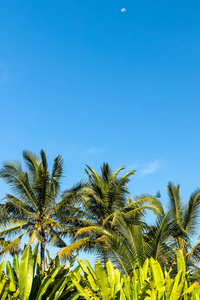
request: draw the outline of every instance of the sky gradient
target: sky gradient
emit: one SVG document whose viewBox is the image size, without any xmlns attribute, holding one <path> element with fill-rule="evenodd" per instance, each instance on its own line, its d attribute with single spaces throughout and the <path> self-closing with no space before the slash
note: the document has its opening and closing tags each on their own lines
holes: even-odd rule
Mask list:
<svg viewBox="0 0 200 300">
<path fill-rule="evenodd" d="M 63 180 L 63 189 L 69 188 L 78 181 L 85 178 L 84 167 L 86 163 L 97 170 L 104 161 L 109 162 L 114 171 L 122 166 L 137 170 L 129 186 L 132 195 L 143 193 L 156 193 L 158 189 L 166 199 L 165 188 L 168 182 L 180 183 L 183 198 L 187 199 L 193 190 L 200 186 L 200 155 L 200 103 L 200 2 L 196 0 L 169 1 L 91 0 L 64 1 L 13 0 L 5 1 L 0 0 L 0 123 L 1 127 L 0 144 L 0 161 L 21 159 L 22 150 L 27 149 L 37 153 L 42 149 L 47 152 L 50 167 L 53 160 L 60 153 L 65 161 L 66 176 Z M 8 191 L 8 187 L 0 181 L 0 198 Z M 121 12 L 121 8 L 126 8 L 126 12 Z"/>
</svg>

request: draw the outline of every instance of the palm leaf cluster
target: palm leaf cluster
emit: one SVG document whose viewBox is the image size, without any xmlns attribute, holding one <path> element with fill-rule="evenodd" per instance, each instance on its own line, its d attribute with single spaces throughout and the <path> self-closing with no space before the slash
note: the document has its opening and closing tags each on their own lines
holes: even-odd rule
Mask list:
<svg viewBox="0 0 200 300">
<path fill-rule="evenodd" d="M 126 206 L 127 202 L 127 196 L 129 193 L 127 186 L 130 176 L 134 174 L 134 171 L 130 171 L 120 178 L 117 177 L 120 171 L 124 170 L 123 166 L 114 173 L 112 171 L 109 164 L 104 163 L 101 169 L 101 174 L 99 174 L 89 166 L 85 169 L 88 178 L 87 183 L 82 190 L 81 201 L 82 209 L 87 215 L 87 219 L 81 220 L 82 224 L 75 235 L 75 240 L 77 240 L 74 244 L 61 250 L 59 254 L 64 258 L 68 257 L 72 253 L 72 249 L 78 249 L 82 248 L 96 251 L 104 260 L 106 264 L 107 260 L 108 250 L 107 242 L 103 235 L 98 232 L 102 225 L 103 226 L 108 229 L 114 228 L 116 219 L 119 211 L 123 210 Z"/>
<path fill-rule="evenodd" d="M 110 247 L 113 251 L 116 257 L 116 262 L 121 264 L 124 270 L 128 271 L 131 273 L 136 265 L 142 265 L 146 258 L 152 257 L 157 260 L 164 267 L 168 269 L 172 267 L 179 249 L 182 251 L 186 262 L 187 269 L 194 269 L 199 272 L 198 264 L 200 257 L 200 242 L 198 239 L 195 245 L 193 241 L 198 237 L 199 215 L 200 205 L 199 200 L 200 194 L 199 190 L 194 191 L 190 197 L 188 203 L 184 203 L 180 196 L 179 189 L 179 185 L 175 185 L 170 182 L 167 187 L 169 198 L 169 209 L 165 212 L 161 209 L 156 218 L 155 224 L 150 226 L 144 222 L 142 219 L 135 222 L 134 218 L 128 219 L 123 216 L 119 219 L 117 226 L 117 231 L 106 231 L 104 228 L 104 233 L 110 243 Z M 153 197 L 148 195 L 142 196 L 140 200 L 147 199 L 153 199 Z M 154 201 L 158 200 L 156 197 Z"/>
<path fill-rule="evenodd" d="M 0 171 L 0 176 L 11 188 L 13 194 L 6 194 L 3 205 L 1 203 L 1 217 L 4 221 L 2 225 L 2 230 L 0 233 L 0 238 L 15 238 L 1 250 L 0 255 L 8 252 L 13 253 L 13 248 L 18 248 L 22 238 L 25 234 L 29 237 L 28 244 L 40 241 L 42 266 L 44 270 L 44 260 L 45 246 L 49 243 L 54 246 L 63 247 L 67 245 L 59 234 L 61 228 L 63 223 L 63 217 L 70 209 L 71 215 L 73 218 L 74 204 L 70 207 L 69 197 L 73 203 L 74 196 L 81 188 L 81 184 L 75 189 L 71 189 L 63 195 L 60 201 L 59 200 L 61 179 L 63 174 L 63 159 L 59 156 L 55 157 L 51 173 L 49 173 L 46 155 L 42 149 L 39 157 L 28 151 L 23 151 L 23 156 L 27 170 L 27 172 L 24 172 L 19 162 L 13 162 L 5 164 Z"/>
</svg>

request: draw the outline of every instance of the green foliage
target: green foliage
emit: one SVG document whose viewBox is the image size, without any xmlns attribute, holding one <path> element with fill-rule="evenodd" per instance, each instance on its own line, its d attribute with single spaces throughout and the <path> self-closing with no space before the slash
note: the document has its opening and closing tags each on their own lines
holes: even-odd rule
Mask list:
<svg viewBox="0 0 200 300">
<path fill-rule="evenodd" d="M 23 151 L 23 156 L 26 167 L 26 172 L 22 168 L 21 163 L 17 162 L 9 162 L 2 167 L 0 171 L 0 176 L 11 188 L 13 194 L 6 194 L 4 199 L 5 203 L 1 204 L 0 215 L 1 222 L 0 241 L 0 255 L 8 253 L 12 254 L 19 253 L 21 238 L 25 235 L 29 236 L 28 244 L 39 242 L 41 254 L 41 264 L 43 271 L 45 268 L 45 263 L 44 259 L 45 248 L 48 243 L 52 246 L 64 247 L 66 245 L 60 234 L 61 229 L 64 229 L 69 222 L 72 217 L 72 223 L 75 221 L 76 210 L 74 206 L 74 202 L 78 193 L 82 187 L 81 183 L 75 188 L 66 191 L 60 201 L 57 200 L 60 195 L 60 183 L 63 172 L 63 161 L 60 155 L 55 158 L 51 172 L 49 171 L 45 152 L 42 149 L 39 157 L 28 151 Z M 10 238 L 14 238 L 10 241 L 5 241 L 4 238 Z M 81 211 L 79 210 L 79 216 L 81 216 Z M 74 211 L 73 217 L 71 216 Z"/>
<path fill-rule="evenodd" d="M 39 265 L 36 273 L 34 277 L 34 263 L 35 259 L 32 253 L 30 246 L 26 246 L 19 263 L 17 256 L 14 257 L 13 262 L 13 268 L 9 262 L 6 263 L 6 276 L 1 272 L 2 276 L 0 282 L 0 300 L 4 299 L 7 300 L 15 299 L 22 300 L 49 300 L 62 299 L 63 293 L 65 293 L 65 296 L 70 298 L 73 294 L 77 292 L 72 282 L 74 278 L 73 272 L 69 272 L 69 266 L 60 265 L 57 257 L 57 262 L 54 262 L 47 271 L 42 271 L 39 261 L 35 262 Z M 4 261 L 0 266 L 2 272 L 5 264 Z"/>
<path fill-rule="evenodd" d="M 129 193 L 127 185 L 129 182 L 131 176 L 136 172 L 133 170 L 128 172 L 121 177 L 118 175 L 126 168 L 122 167 L 115 172 L 114 173 L 108 163 L 104 163 L 101 168 L 101 172 L 97 173 L 94 169 L 87 165 L 85 170 L 88 177 L 87 184 L 82 190 L 80 199 L 80 203 L 87 214 L 87 218 L 80 221 L 76 229 L 74 240 L 73 244 L 63 248 L 57 254 L 63 259 L 70 257 L 74 251 L 81 249 L 92 251 L 100 257 L 104 263 L 104 268 L 108 260 L 113 254 L 113 245 L 114 235 L 121 240 L 122 234 L 120 231 L 121 223 L 125 220 L 129 224 L 136 225 L 144 227 L 143 217 L 146 210 L 151 210 L 156 214 L 163 214 L 163 209 L 158 199 L 151 197 L 147 197 L 136 199 L 133 201 L 128 197 Z M 140 245 L 139 245 L 134 254 L 141 252 Z M 135 226 L 135 232 L 139 233 L 142 230 Z M 136 254 L 131 264 L 134 265 Z"/>
<path fill-rule="evenodd" d="M 19 275 L 18 279 L 20 294 L 20 299 L 23 300 L 28 300 L 31 290 L 33 278 L 33 260 L 31 248 L 30 246 L 27 246 L 24 251 L 20 262 L 19 269 Z"/>
<path fill-rule="evenodd" d="M 197 232 L 199 223 L 200 195 L 199 189 L 192 193 L 188 203 L 183 203 L 180 194 L 179 187 L 169 183 L 167 188 L 170 201 L 170 205 L 169 209 L 165 214 L 160 208 L 160 214 L 157 215 L 155 225 L 150 226 L 145 223 L 142 218 L 135 218 L 138 210 L 141 214 L 143 207 L 145 210 L 149 207 L 139 205 L 148 201 L 158 207 L 159 203 L 152 195 L 143 195 L 131 203 L 133 209 L 125 214 L 118 211 L 118 217 L 114 227 L 110 230 L 102 226 L 98 228 L 98 232 L 106 237 L 107 244 L 116 257 L 109 255 L 115 265 L 125 270 L 130 274 L 137 264 L 142 265 L 146 258 L 152 257 L 160 263 L 162 267 L 168 270 L 172 267 L 172 273 L 176 271 L 173 264 L 175 260 L 178 250 L 182 250 L 186 266 L 186 270 L 196 270 L 193 274 L 193 279 L 199 278 L 198 264 L 200 259 L 200 244 L 198 239 L 196 245 L 192 246 L 192 240 Z"/>
<path fill-rule="evenodd" d="M 142 195 L 131 200 L 127 186 L 135 171 L 131 171 L 119 177 L 120 172 L 124 170 L 123 166 L 114 173 L 108 164 L 104 163 L 99 174 L 89 166 L 86 166 L 87 182 L 82 182 L 61 194 L 60 185 L 63 172 L 63 161 L 60 155 L 56 157 L 51 171 L 49 171 L 45 152 L 42 150 L 39 157 L 28 151 L 22 152 L 26 167 L 25 172 L 19 162 L 9 162 L 0 169 L 0 177 L 11 187 L 13 194 L 6 194 L 3 204 L 0 204 L 0 255 L 8 253 L 14 256 L 12 266 L 10 262 L 1 262 L 0 267 L 0 299 L 40 300 L 83 299 L 141 299 L 169 300 L 182 299 L 187 300 L 200 298 L 200 289 L 195 281 L 199 279 L 200 243 L 198 239 L 196 245 L 192 245 L 194 237 L 198 233 L 200 201 L 200 190 L 196 190 L 191 194 L 188 203 L 184 203 L 180 194 L 180 186 L 169 183 L 167 189 L 170 204 L 165 213 L 160 200 L 160 193 L 155 198 L 151 195 Z M 63 261 L 69 258 L 80 249 L 94 252 L 102 259 L 103 265 L 97 261 L 94 271 L 87 261 L 79 261 L 79 267 L 72 271 L 60 263 L 59 256 Z M 45 258 L 45 249 L 47 244 L 62 248 L 58 253 L 59 257 L 51 260 L 49 252 Z M 21 248 L 21 239 L 25 234 L 29 237 L 27 245 L 37 243 L 32 252 L 30 245 L 25 247 L 20 263 L 16 254 L 22 253 Z M 145 221 L 145 214 L 146 210 L 151 210 L 156 216 L 156 224 L 149 226 Z M 67 247 L 63 238 L 69 236 L 73 239 L 73 243 Z M 40 246 L 40 255 L 37 253 Z"/>
<path fill-rule="evenodd" d="M 33 277 L 34 263 L 34 257 L 30 246 L 26 246 L 21 258 L 20 263 L 15 255 L 13 261 L 13 267 L 8 261 L 6 264 L 6 274 L 2 273 L 0 281 L 0 300 L 63 300 L 67 299 L 74 300 L 81 300 L 83 299 L 90 300 L 167 300 L 191 299 L 200 300 L 200 289 L 197 282 L 188 285 L 189 281 L 189 273 L 185 273 L 185 264 L 182 252 L 179 250 L 177 257 L 178 272 L 173 279 L 170 275 L 170 271 L 163 271 L 159 263 L 152 258 L 146 260 L 142 266 L 135 268 L 132 276 L 124 275 L 117 269 L 113 265 L 111 261 L 106 262 L 106 271 L 99 260 L 95 265 L 94 271 L 87 260 L 83 261 L 78 259 L 79 266 L 70 272 L 71 265 L 65 266 L 60 264 L 58 257 L 53 262 L 49 257 L 49 267 L 46 271 L 42 271 L 42 267 L 38 266 L 36 274 Z M 0 265 L 2 271 L 5 264 L 5 262 Z M 35 262 L 39 265 L 41 263 Z"/>
<path fill-rule="evenodd" d="M 88 262 L 86 260 L 85 262 L 78 260 L 81 268 L 85 274 L 74 282 L 79 289 L 79 292 L 82 297 L 86 299 L 98 299 L 107 300 L 111 299 L 138 300 L 169 300 L 188 299 L 188 295 L 192 295 L 193 299 L 197 299 L 200 290 L 198 287 L 198 282 L 193 283 L 188 289 L 187 284 L 187 280 L 184 272 L 185 270 L 185 265 L 182 252 L 180 250 L 177 257 L 178 271 L 174 279 L 170 277 L 170 272 L 163 271 L 159 263 L 152 258 L 146 260 L 143 266 L 135 268 L 132 276 L 129 276 L 121 274 L 118 269 L 115 269 L 110 261 L 107 262 L 107 274 L 100 261 L 95 264 L 95 273 L 91 268 Z"/>
<path fill-rule="evenodd" d="M 200 190 L 198 189 L 193 192 L 190 197 L 188 203 L 184 203 L 180 194 L 180 186 L 169 182 L 167 189 L 169 197 L 170 205 L 169 209 L 170 219 L 170 223 L 174 225 L 171 229 L 171 236 L 174 241 L 174 249 L 175 247 L 177 252 L 179 249 L 182 250 L 186 264 L 186 268 L 194 268 L 194 264 L 200 259 L 200 244 L 198 239 L 196 245 L 192 246 L 191 240 L 195 238 L 193 237 L 198 233 L 200 217 L 199 215 L 200 203 Z"/>
<path fill-rule="evenodd" d="M 81 239 L 81 241 L 75 242 L 73 246 L 63 248 L 58 254 L 63 258 L 68 258 L 72 252 L 81 248 L 87 250 L 89 249 L 98 251 L 106 263 L 107 248 L 106 241 L 101 238 L 101 234 L 99 234 L 99 226 L 105 226 L 110 228 L 116 213 L 127 205 L 127 196 L 129 192 L 126 185 L 130 181 L 129 177 L 134 174 L 134 171 L 130 171 L 120 178 L 118 176 L 120 171 L 124 169 L 123 167 L 114 172 L 111 169 L 108 163 L 104 163 L 101 169 L 101 173 L 99 174 L 88 165 L 85 170 L 88 177 L 86 186 L 82 190 L 80 200 L 80 204 L 83 208 L 86 214 L 87 218 L 80 220 L 78 225 L 74 234 L 76 239 Z M 85 236 L 90 238 L 85 239 Z"/>
</svg>

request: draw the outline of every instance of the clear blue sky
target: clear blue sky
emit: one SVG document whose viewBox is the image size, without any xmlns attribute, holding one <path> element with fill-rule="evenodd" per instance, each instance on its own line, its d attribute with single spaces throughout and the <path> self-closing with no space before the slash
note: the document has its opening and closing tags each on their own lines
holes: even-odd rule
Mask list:
<svg viewBox="0 0 200 300">
<path fill-rule="evenodd" d="M 200 103 L 200 2 L 196 0 L 168 1 L 92 0 L 78 1 L 0 0 L 0 123 L 1 127 L 0 144 L 0 162 L 12 159 L 21 159 L 22 149 L 28 149 L 38 153 L 42 147 L 46 151 L 51 165 L 55 156 L 61 154 L 65 160 L 66 176 L 63 181 L 63 190 L 85 177 L 83 164 L 88 164 L 98 170 L 100 165 L 105 161 L 109 162 L 114 170 L 123 165 L 129 169 L 138 169 L 130 185 L 132 195 L 146 192 L 155 194 L 159 189 L 166 198 L 165 187 L 169 180 L 180 184 L 183 197 L 187 199 L 192 191 L 200 185 Z M 9 190 L 0 182 L 0 198 Z M 126 12 L 121 12 L 122 7 L 126 8 Z"/>
</svg>

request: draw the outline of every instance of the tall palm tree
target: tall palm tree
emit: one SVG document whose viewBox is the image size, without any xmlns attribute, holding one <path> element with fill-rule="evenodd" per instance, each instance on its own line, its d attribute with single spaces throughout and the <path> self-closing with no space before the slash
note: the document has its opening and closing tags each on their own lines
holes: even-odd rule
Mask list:
<svg viewBox="0 0 200 300">
<path fill-rule="evenodd" d="M 195 190 L 190 196 L 189 200 L 186 204 L 182 199 L 180 193 L 180 185 L 175 185 L 170 182 L 167 187 L 167 190 L 169 198 L 169 214 L 171 221 L 171 223 L 176 224 L 176 228 L 179 230 L 172 230 L 171 234 L 175 242 L 177 251 L 181 249 L 184 255 L 186 262 L 186 267 L 193 267 L 196 261 L 200 261 L 200 243 L 199 238 L 196 243 L 197 244 L 193 244 L 195 239 L 199 233 L 200 217 L 200 189 Z"/>
<path fill-rule="evenodd" d="M 189 199 L 188 203 L 184 203 L 180 195 L 180 186 L 169 183 L 167 187 L 169 198 L 169 204 L 166 213 L 162 212 L 156 219 L 155 225 L 150 226 L 135 224 L 123 218 L 118 225 L 118 234 L 111 232 L 104 232 L 111 245 L 111 248 L 116 255 L 118 260 L 124 267 L 131 272 L 136 263 L 142 264 L 147 257 L 154 257 L 163 266 L 168 268 L 171 267 L 176 257 L 178 250 L 181 249 L 185 258 L 187 269 L 197 269 L 200 258 L 200 242 L 198 239 L 195 245 L 194 243 L 195 237 L 197 237 L 199 231 L 200 211 L 200 190 L 197 190 L 192 193 Z M 143 195 L 141 199 L 152 199 L 153 197 L 149 195 Z"/>
<path fill-rule="evenodd" d="M 155 225 L 146 227 L 146 228 L 142 236 L 144 241 L 145 247 L 144 257 L 153 257 L 160 262 L 161 265 L 164 265 L 169 268 L 175 260 L 178 250 L 182 250 L 185 258 L 187 269 L 196 268 L 200 259 L 200 244 L 199 237 L 195 245 L 194 242 L 199 233 L 200 217 L 200 189 L 195 190 L 191 195 L 187 203 L 184 202 L 180 194 L 180 186 L 170 182 L 167 186 L 167 190 L 169 198 L 169 203 L 167 207 L 167 212 L 161 214 L 157 217 Z M 148 196 L 151 200 L 153 196 L 147 195 L 141 197 L 148 199 Z"/>
<path fill-rule="evenodd" d="M 159 262 L 162 267 L 169 270 L 173 265 L 176 256 L 175 245 L 174 241 L 171 235 L 172 229 L 178 232 L 179 228 L 174 224 L 170 223 L 169 211 L 165 215 L 163 212 L 157 215 L 155 225 L 148 226 L 143 220 L 144 215 L 141 206 L 140 217 L 136 219 L 130 217 L 126 214 L 118 214 L 118 218 L 115 230 L 109 230 L 103 227 L 99 227 L 99 234 L 105 237 L 110 250 L 110 257 L 115 265 L 125 273 L 131 275 L 136 267 L 142 266 L 146 259 L 152 257 Z M 132 210 L 132 216 L 135 214 Z M 147 210 L 147 206 L 145 206 L 145 210 Z M 181 235 L 180 231 L 179 235 Z"/>
<path fill-rule="evenodd" d="M 122 167 L 115 172 L 113 172 L 108 163 L 104 163 L 101 169 L 101 173 L 99 174 L 92 168 L 89 165 L 85 170 L 88 177 L 87 186 L 82 191 L 82 198 L 81 196 L 83 210 L 87 213 L 87 217 L 81 225 L 79 230 L 75 233 L 75 242 L 71 245 L 59 251 L 59 255 L 64 258 L 66 258 L 72 254 L 76 250 L 82 248 L 86 250 L 94 250 L 103 260 L 105 266 L 109 255 L 111 255 L 110 246 L 104 232 L 117 230 L 118 218 L 123 215 L 130 219 L 134 219 L 135 222 L 140 219 L 140 216 L 146 208 L 152 209 L 153 211 L 160 212 L 161 207 L 155 199 L 148 197 L 148 199 L 144 198 L 137 201 L 132 201 L 128 198 L 129 192 L 127 185 L 130 180 L 130 176 L 136 172 L 133 170 L 125 174 L 121 177 L 118 177 L 119 173 L 126 168 Z"/>
<path fill-rule="evenodd" d="M 127 173 L 120 178 L 118 178 L 118 173 L 126 168 L 122 167 L 115 172 L 114 173 L 108 163 L 104 163 L 101 169 L 101 173 L 99 174 L 92 168 L 87 165 L 85 171 L 88 177 L 87 181 L 87 185 L 82 191 L 82 198 L 81 196 L 83 210 L 87 213 L 87 218 L 79 228 L 77 237 L 81 238 L 81 241 L 77 241 L 75 244 L 64 249 L 58 253 L 63 257 L 68 256 L 74 249 L 83 248 L 81 247 L 93 249 L 100 252 L 103 256 L 104 264 L 107 260 L 108 250 L 106 246 L 106 243 L 98 233 L 98 226 L 104 226 L 107 228 L 111 228 L 115 219 L 117 212 L 124 208 L 127 204 L 127 196 L 129 193 L 127 186 L 130 176 L 134 174 L 134 170 Z"/>
<path fill-rule="evenodd" d="M 14 194 L 6 194 L 4 199 L 5 203 L 2 204 L 1 217 L 4 221 L 5 229 L 0 232 L 0 237 L 5 238 L 11 236 L 17 236 L 12 242 L 7 244 L 0 253 L 0 255 L 9 251 L 14 247 L 19 245 L 21 240 L 22 236 L 27 235 L 29 238 L 28 244 L 39 241 L 40 245 L 41 261 L 43 271 L 45 267 L 45 248 L 48 243 L 61 247 L 67 246 L 66 244 L 60 236 L 58 232 L 61 228 L 63 218 L 67 209 L 73 214 L 74 209 L 73 201 L 74 197 L 82 188 L 81 184 L 74 189 L 72 188 L 65 193 L 60 201 L 58 199 L 60 191 L 60 183 L 63 173 L 63 160 L 60 155 L 55 158 L 51 173 L 48 169 L 46 153 L 41 149 L 40 157 L 28 151 L 23 151 L 23 156 L 27 169 L 24 173 L 20 162 L 10 162 L 5 164 L 0 171 L 0 176 L 11 188 Z M 69 199 L 72 201 L 71 206 Z"/>
</svg>

